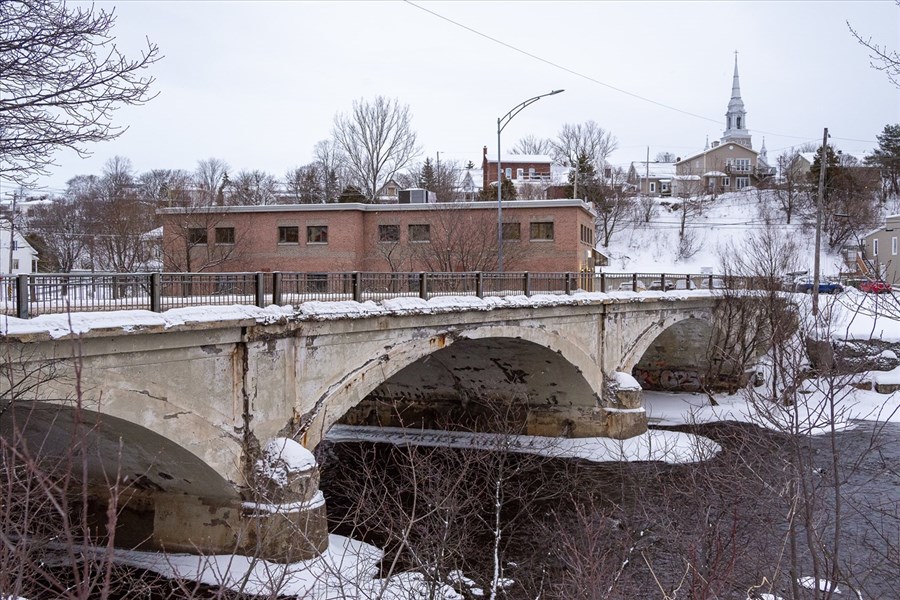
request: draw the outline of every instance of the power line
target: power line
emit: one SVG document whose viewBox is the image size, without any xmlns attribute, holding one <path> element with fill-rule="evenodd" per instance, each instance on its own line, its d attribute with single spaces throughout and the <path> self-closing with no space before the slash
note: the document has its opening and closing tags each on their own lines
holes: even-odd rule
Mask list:
<svg viewBox="0 0 900 600">
<path fill-rule="evenodd" d="M 595 84 L 660 107 L 669 110 L 699 119 L 719 124 L 721 120 L 701 115 L 666 104 L 612 85 L 580 72 L 549 60 L 491 36 L 415 3 L 411 0 L 403 0 L 409 5 L 433 16 L 527 57 Z M 760 134 L 804 140 L 809 140 L 809 136 L 800 136 L 761 130 L 753 130 Z M 838 137 L 834 137 L 830 139 L 871 144 L 877 143 L 873 140 L 864 140 Z"/>
</svg>

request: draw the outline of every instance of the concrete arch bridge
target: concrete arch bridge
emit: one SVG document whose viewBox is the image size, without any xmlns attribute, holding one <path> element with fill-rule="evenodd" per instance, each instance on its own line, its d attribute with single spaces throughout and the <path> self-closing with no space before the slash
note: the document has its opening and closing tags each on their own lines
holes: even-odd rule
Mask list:
<svg viewBox="0 0 900 600">
<path fill-rule="evenodd" d="M 321 553 L 328 541 L 316 467 L 293 472 L 277 486 L 258 469 L 261 448 L 274 439 L 289 438 L 313 450 L 334 423 L 385 423 L 394 418 L 426 425 L 447 414 L 465 415 L 472 398 L 501 397 L 517 403 L 527 432 L 539 435 L 631 437 L 646 431 L 647 421 L 639 390 L 617 389 L 615 372 L 636 373 L 646 384 L 699 386 L 715 362 L 720 368 L 725 355 L 709 351 L 724 336 L 716 319 L 715 297 L 703 292 L 679 294 L 566 297 L 549 304 L 489 305 L 422 310 L 383 310 L 372 316 L 324 318 L 296 314 L 268 322 L 254 318 L 206 321 L 175 326 L 111 327 L 55 338 L 46 333 L 8 334 L 3 338 L 8 368 L 0 417 L 1 433 L 10 440 L 17 434 L 61 453 L 71 430 L 82 428 L 90 442 L 86 456 L 91 481 L 102 482 L 108 473 L 122 472 L 128 507 L 120 521 L 130 535 L 118 541 L 177 551 L 253 553 L 274 560 L 294 561 Z M 101 506 L 109 486 L 91 488 Z M 80 402 L 76 402 L 76 381 L 80 386 Z"/>
</svg>

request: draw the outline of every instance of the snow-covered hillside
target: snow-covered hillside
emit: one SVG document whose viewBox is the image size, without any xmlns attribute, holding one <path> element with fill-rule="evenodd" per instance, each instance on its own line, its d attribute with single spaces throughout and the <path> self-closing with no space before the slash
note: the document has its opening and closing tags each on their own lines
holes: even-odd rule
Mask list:
<svg viewBox="0 0 900 600">
<path fill-rule="evenodd" d="M 629 223 L 613 235 L 609 248 L 598 248 L 610 257 L 609 272 L 635 272 L 700 273 L 704 266 L 720 272 L 722 251 L 731 243 L 738 248 L 747 243 L 752 233 L 765 228 L 765 215 L 778 229 L 793 237 L 800 247 L 800 268 L 812 271 L 814 259 L 814 225 L 804 222 L 801 216 L 794 216 L 790 225 L 786 224 L 783 212 L 779 211 L 777 201 L 771 193 L 751 188 L 740 192 L 732 192 L 704 200 L 700 209 L 686 219 L 686 239 L 692 239 L 691 248 L 679 259 L 680 198 L 658 198 L 654 216 L 649 223 Z M 822 272 L 826 276 L 838 274 L 842 262 L 840 257 L 824 248 L 821 257 Z"/>
</svg>

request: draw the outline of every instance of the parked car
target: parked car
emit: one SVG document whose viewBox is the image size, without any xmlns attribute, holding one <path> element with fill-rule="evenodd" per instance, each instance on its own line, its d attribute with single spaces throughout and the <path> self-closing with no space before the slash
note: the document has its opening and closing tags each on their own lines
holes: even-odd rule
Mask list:
<svg viewBox="0 0 900 600">
<path fill-rule="evenodd" d="M 617 289 L 620 291 L 634 291 L 634 286 L 632 281 L 624 281 L 619 284 Z M 646 285 L 641 280 L 637 280 L 636 287 L 638 292 L 646 291 Z"/>
<path fill-rule="evenodd" d="M 712 284 L 711 289 L 725 289 L 726 287 L 724 280 L 720 278 L 712 278 Z M 705 277 L 701 279 L 700 286 L 701 289 L 710 289 L 710 277 Z"/>
<path fill-rule="evenodd" d="M 649 290 L 653 291 L 669 291 L 675 289 L 675 283 L 669 279 L 665 279 L 665 290 L 663 288 L 662 280 L 656 280 L 652 281 Z"/>
<path fill-rule="evenodd" d="M 860 283 L 859 286 L 860 291 L 867 293 L 892 293 L 892 287 L 889 283 L 879 280 L 867 280 Z"/>
<path fill-rule="evenodd" d="M 818 294 L 834 294 L 843 292 L 843 287 L 839 283 L 825 280 L 819 281 L 818 290 Z M 812 293 L 814 282 L 813 278 L 803 278 L 795 282 L 794 291 L 800 293 Z"/>
</svg>

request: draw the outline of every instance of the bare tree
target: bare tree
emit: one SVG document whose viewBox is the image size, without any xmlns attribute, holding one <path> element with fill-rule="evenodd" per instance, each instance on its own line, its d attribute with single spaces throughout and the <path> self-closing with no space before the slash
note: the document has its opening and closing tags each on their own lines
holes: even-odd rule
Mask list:
<svg viewBox="0 0 900 600">
<path fill-rule="evenodd" d="M 154 79 L 141 74 L 160 58 L 157 46 L 149 42 L 139 58 L 132 60 L 123 55 L 114 44 L 114 14 L 91 6 L 76 7 L 52 0 L 15 0 L 0 3 L 0 95 L 0 178 L 23 183 L 46 173 L 54 152 L 60 148 L 70 148 L 82 155 L 87 154 L 86 144 L 116 138 L 125 130 L 112 124 L 113 112 L 120 106 L 142 104 L 152 98 L 149 91 Z"/>
<path fill-rule="evenodd" d="M 463 203 L 456 204 L 442 203 L 433 207 L 434 218 L 430 222 L 428 243 L 410 244 L 409 251 L 412 259 L 426 269 L 435 272 L 490 271 L 496 269 L 498 243 L 496 214 L 486 210 L 472 210 Z M 518 231 L 519 223 L 506 224 L 503 246 L 504 265 L 513 270 L 517 262 L 521 261 L 528 247 L 521 240 L 521 236 L 529 233 Z"/>
<path fill-rule="evenodd" d="M 528 134 L 518 140 L 510 151 L 512 154 L 527 155 L 550 155 L 553 151 L 553 142 L 546 138 L 540 138 L 532 134 Z"/>
<path fill-rule="evenodd" d="M 61 199 L 55 199 L 51 204 L 38 207 L 31 214 L 29 226 L 30 231 L 29 238 L 39 250 L 40 265 L 49 272 L 67 273 L 79 266 L 87 241 L 87 225 L 85 221 L 84 204 L 78 201 L 71 202 Z"/>
<path fill-rule="evenodd" d="M 316 143 L 314 150 L 315 162 L 320 172 L 323 202 L 336 202 L 347 182 L 347 178 L 345 166 L 346 162 L 345 158 L 341 152 L 340 146 L 331 140 L 323 140 Z"/>
<path fill-rule="evenodd" d="M 186 171 L 178 169 L 173 170 L 167 169 L 156 169 L 141 174 L 137 182 L 140 196 L 144 200 L 155 203 L 159 206 L 185 206 L 190 202 L 189 191 L 192 184 L 192 175 Z"/>
<path fill-rule="evenodd" d="M 585 196 L 592 204 L 597 214 L 596 227 L 599 241 L 604 247 L 608 247 L 612 237 L 615 233 L 630 223 L 630 217 L 633 213 L 633 198 L 623 190 L 626 174 L 622 168 L 611 170 L 611 178 L 595 177 L 588 181 Z"/>
<path fill-rule="evenodd" d="M 86 211 L 90 225 L 91 243 L 94 250 L 95 266 L 103 270 L 119 272 L 132 272 L 148 268 L 155 258 L 152 245 L 148 241 L 147 234 L 158 226 L 155 203 L 144 201 L 140 196 L 135 182 L 130 160 L 117 156 L 107 161 L 100 181 L 101 195 L 99 201 L 88 204 Z"/>
<path fill-rule="evenodd" d="M 855 30 L 848 21 L 847 26 L 852 36 L 863 46 L 869 51 L 870 65 L 873 69 L 885 73 L 891 83 L 896 87 L 900 87 L 900 54 L 896 49 L 892 49 L 887 46 L 873 42 L 871 37 L 864 37 Z M 898 7 L 900 7 L 900 0 L 895 0 Z"/>
<path fill-rule="evenodd" d="M 219 265 L 238 257 L 246 244 L 244 236 L 228 221 L 229 209 L 196 206 L 184 208 L 177 212 L 171 212 L 164 215 L 164 228 L 165 234 L 162 247 L 163 263 L 166 270 L 181 272 L 201 272 L 215 269 Z"/>
<path fill-rule="evenodd" d="M 809 187 L 804 177 L 800 175 L 796 166 L 798 152 L 786 151 L 777 157 L 777 165 L 781 176 L 779 182 L 772 187 L 775 196 L 781 208 L 784 212 L 787 224 L 791 223 L 792 217 L 800 210 L 808 206 L 811 202 L 809 195 Z"/>
<path fill-rule="evenodd" d="M 236 176 L 231 184 L 232 196 L 229 200 L 229 204 L 244 205 L 270 205 L 276 203 L 277 182 L 274 176 L 261 170 L 253 170 L 251 171 L 242 171 Z"/>
<path fill-rule="evenodd" d="M 354 102 L 352 111 L 348 114 L 341 113 L 335 116 L 332 132 L 334 143 L 345 157 L 345 163 L 351 180 L 362 192 L 369 202 L 375 202 L 377 194 L 386 182 L 391 179 L 419 153 L 408 105 L 401 105 L 398 100 L 377 96 L 371 103 L 362 99 Z"/>
<path fill-rule="evenodd" d="M 303 167 L 298 167 L 290 170 L 286 173 L 285 180 L 286 190 L 295 203 L 307 204 L 320 203 L 325 201 L 323 190 L 324 177 L 317 163 L 312 163 Z"/>
<path fill-rule="evenodd" d="M 210 206 L 214 204 L 224 204 L 223 192 L 223 185 L 227 180 L 227 172 L 229 168 L 228 164 L 223 160 L 215 158 L 199 160 L 195 173 L 196 184 L 199 191 L 199 201 L 200 205 Z"/>
<path fill-rule="evenodd" d="M 579 158 L 585 156 L 592 164 L 597 172 L 602 173 L 608 156 L 619 146 L 615 137 L 592 120 L 581 124 L 565 124 L 560 131 L 556 140 L 552 140 L 554 161 L 562 165 L 571 166 L 578 164 Z"/>
</svg>

